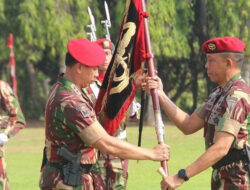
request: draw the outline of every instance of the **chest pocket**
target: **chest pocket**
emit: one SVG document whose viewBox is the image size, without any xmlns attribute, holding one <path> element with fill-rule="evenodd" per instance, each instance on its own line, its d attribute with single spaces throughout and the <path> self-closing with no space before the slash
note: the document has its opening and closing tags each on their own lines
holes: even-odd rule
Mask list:
<svg viewBox="0 0 250 190">
<path fill-rule="evenodd" d="M 205 121 L 206 122 L 211 125 L 218 125 L 219 119 L 221 116 L 221 108 L 220 106 L 223 100 L 221 94 L 220 89 L 218 89 L 210 95 L 206 103 L 205 108 L 206 112 Z"/>
</svg>

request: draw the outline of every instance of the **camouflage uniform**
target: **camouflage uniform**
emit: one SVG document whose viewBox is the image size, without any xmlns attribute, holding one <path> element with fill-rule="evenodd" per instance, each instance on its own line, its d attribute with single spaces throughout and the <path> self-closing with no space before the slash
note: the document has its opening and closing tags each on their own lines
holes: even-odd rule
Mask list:
<svg viewBox="0 0 250 190">
<path fill-rule="evenodd" d="M 241 150 L 247 146 L 249 147 L 250 143 L 249 137 L 250 125 L 250 89 L 241 77 L 241 75 L 237 74 L 228 82 L 224 89 L 217 87 L 206 102 L 202 106 L 195 111 L 201 118 L 205 120 L 205 128 L 204 138 L 205 136 L 206 149 L 213 145 L 215 140 L 214 137 L 215 132 L 219 131 L 223 131 L 231 134 L 235 136 L 235 140 L 234 140 L 230 150 L 234 149 Z M 211 184 L 211 189 L 216 190 L 245 190 L 250 189 L 249 172 L 246 166 L 244 166 L 244 161 L 240 160 L 221 167 L 213 170 Z"/>
<path fill-rule="evenodd" d="M 105 184 L 106 185 L 105 190 L 125 190 L 126 188 L 128 176 L 128 160 L 126 160 L 99 152 L 98 155 L 98 159 L 97 164 L 93 165 L 92 172 L 94 176 L 94 183 L 96 187 L 94 188 L 97 190 L 102 190 L 103 188 L 103 184 Z M 96 82 L 91 84 L 88 88 L 84 89 L 84 91 L 91 101 L 92 101 L 94 105 L 96 102 L 98 91 L 101 86 L 101 81 L 97 80 L 96 81 Z M 121 123 L 115 135 L 114 136 L 119 139 L 122 140 L 127 141 L 126 129 L 126 125 L 125 118 Z M 129 106 L 128 115 L 134 111 Z M 101 183 L 100 185 L 98 184 Z"/>
<path fill-rule="evenodd" d="M 94 189 L 92 175 L 90 172 L 82 173 L 81 181 L 82 185 L 75 187 L 69 186 L 63 183 L 63 180 L 61 174 L 60 167 L 55 167 L 65 162 L 63 158 L 57 155 L 58 150 L 62 145 L 69 150 L 73 155 L 79 152 L 83 153 L 80 161 L 83 167 L 94 164 L 96 161 L 96 150 L 90 145 L 92 144 L 102 137 L 104 131 L 100 131 L 100 129 L 96 129 L 95 124 L 97 122 L 95 113 L 93 109 L 93 105 L 80 89 L 71 81 L 65 78 L 61 77 L 58 81 L 52 88 L 48 97 L 45 113 L 45 144 L 48 163 L 43 166 L 39 184 L 41 189 L 46 190 L 57 189 L 72 190 L 70 189 L 92 190 Z"/>
<path fill-rule="evenodd" d="M 15 96 L 11 88 L 6 82 L 2 81 L 0 81 L 0 100 L 1 104 L 0 109 L 0 125 L 1 133 L 3 133 L 7 134 L 8 138 L 12 137 L 16 134 L 17 134 L 19 130 L 24 128 L 25 124 L 25 119 L 22 112 L 21 108 L 20 108 L 18 100 Z M 0 149 L 0 189 L 7 190 L 9 189 L 9 185 L 7 177 L 6 165 L 4 157 L 5 155 L 4 146 L 1 146 Z"/>
</svg>

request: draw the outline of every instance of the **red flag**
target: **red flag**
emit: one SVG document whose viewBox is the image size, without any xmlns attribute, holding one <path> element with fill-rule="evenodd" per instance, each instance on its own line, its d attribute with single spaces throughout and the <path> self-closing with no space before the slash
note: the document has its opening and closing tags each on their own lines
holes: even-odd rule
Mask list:
<svg viewBox="0 0 250 190">
<path fill-rule="evenodd" d="M 12 82 L 13 90 L 16 96 L 17 96 L 17 88 L 16 73 L 16 65 L 14 53 L 13 37 L 13 34 L 9 34 L 7 45 L 8 48 L 10 48 L 10 62 L 11 74 Z"/>
<path fill-rule="evenodd" d="M 141 63 L 146 60 L 147 56 L 146 49 L 145 30 L 144 23 L 144 17 L 148 15 L 143 12 L 141 0 L 127 0 L 125 14 L 122 21 L 118 42 L 111 62 L 106 73 L 97 101 L 96 106 L 96 112 L 99 117 L 101 122 L 106 130 L 110 135 L 114 135 L 118 127 L 135 95 L 135 87 L 132 76 L 135 72 L 141 68 Z"/>
</svg>

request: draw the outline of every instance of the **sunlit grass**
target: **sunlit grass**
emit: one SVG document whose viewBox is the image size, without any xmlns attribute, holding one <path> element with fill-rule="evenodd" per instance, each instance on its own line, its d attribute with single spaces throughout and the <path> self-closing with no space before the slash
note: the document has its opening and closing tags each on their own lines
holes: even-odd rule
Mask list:
<svg viewBox="0 0 250 190">
<path fill-rule="evenodd" d="M 11 190 L 38 190 L 38 184 L 40 173 L 40 168 L 42 157 L 42 152 L 44 144 L 44 128 L 26 128 L 9 141 L 6 147 L 6 153 L 7 169 Z M 166 143 L 171 146 L 171 159 L 168 164 L 170 174 L 176 173 L 179 169 L 184 168 L 198 157 L 204 150 L 203 135 L 201 131 L 194 135 L 189 136 L 185 136 L 174 127 L 166 127 Z M 161 178 L 156 171 L 160 165 L 158 162 L 146 161 L 140 161 L 138 164 L 137 161 L 130 161 L 129 166 L 129 178 L 127 190 L 159 190 Z M 210 189 L 209 185 L 211 169 L 194 177 L 187 182 L 179 189 L 184 190 L 206 190 Z M 151 148 L 155 146 L 157 142 L 154 127 L 145 127 L 143 131 L 142 146 L 145 147 Z M 128 127 L 128 141 L 134 144 L 137 144 L 138 132 L 138 127 Z"/>
</svg>

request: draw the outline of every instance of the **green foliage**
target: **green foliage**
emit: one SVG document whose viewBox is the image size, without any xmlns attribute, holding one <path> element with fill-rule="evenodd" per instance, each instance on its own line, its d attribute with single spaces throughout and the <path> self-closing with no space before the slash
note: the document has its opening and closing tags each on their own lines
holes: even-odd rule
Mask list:
<svg viewBox="0 0 250 190">
<path fill-rule="evenodd" d="M 43 108 L 46 97 L 46 93 L 43 89 L 43 82 L 49 77 L 51 81 L 54 81 L 59 72 L 60 67 L 59 62 L 60 62 L 59 57 L 63 60 L 66 50 L 66 44 L 70 39 L 75 38 L 86 37 L 85 26 L 88 24 L 89 20 L 87 9 L 88 3 L 84 0 L 72 1 L 74 0 L 57 0 L 59 1 L 49 0 L 40 1 L 32 0 L 33 1 L 27 0 L 20 1 L 15 0 L 11 1 L 5 1 L 0 3 L 0 10 L 4 7 L 4 14 L 1 18 L 1 10 L 0 13 L 0 26 L 6 30 L 0 32 L 1 36 L 0 40 L 5 42 L 0 44 L 6 44 L 7 37 L 10 31 L 14 33 L 14 38 L 16 57 L 18 81 L 22 81 L 19 85 L 19 98 L 25 114 L 26 118 L 40 118 L 43 114 Z M 9 51 L 2 45 L 0 49 L 2 53 L 0 56 L 0 60 L 7 63 L 9 56 Z M 26 65 L 30 63 L 35 67 L 31 68 Z M 31 83 L 35 80 L 37 84 Z M 33 91 L 37 91 L 36 95 Z"/>
<path fill-rule="evenodd" d="M 249 55 L 250 53 L 250 36 L 249 32 L 250 22 L 250 1 L 243 0 L 231 1 L 223 0 L 219 0 L 217 1 L 210 1 L 208 2 L 209 10 L 209 26 L 208 24 L 209 29 L 208 29 L 211 37 L 224 36 L 236 36 L 243 40 L 247 45 L 246 54 Z"/>
<path fill-rule="evenodd" d="M 3 21 L 5 19 L 4 14 L 4 1 L 2 0 L 0 0 L 0 21 Z"/>
<path fill-rule="evenodd" d="M 114 3 L 113 7 L 109 7 L 111 8 L 110 11 L 112 16 L 111 20 L 112 18 L 112 22 L 111 39 L 112 39 L 114 43 L 116 43 L 118 39 L 118 35 L 120 30 L 121 21 L 123 17 L 125 8 L 125 5 L 124 0 L 118 0 Z"/>
<path fill-rule="evenodd" d="M 19 99 L 26 117 L 33 118 L 42 118 L 43 112 L 47 92 L 44 87 L 46 80 L 50 86 L 55 82 L 57 76 L 63 69 L 67 42 L 73 38 L 86 38 L 88 30 L 86 27 L 90 22 L 87 7 L 91 8 L 96 21 L 97 33 L 97 38 L 103 38 L 105 35 L 105 30 L 101 23 L 106 17 L 104 9 L 104 1 L 96 0 L 45 0 L 41 1 L 33 0 L 0 0 L 0 72 L 1 78 L 10 82 L 9 69 L 9 51 L 6 47 L 7 38 L 10 32 L 14 34 L 15 55 L 16 57 L 19 95 Z M 177 0 L 173 1 L 169 0 L 159 1 L 147 0 L 147 12 L 151 15 L 148 19 L 153 51 L 157 65 L 158 74 L 164 80 L 164 88 L 171 98 L 186 110 L 191 111 L 198 105 L 207 94 L 209 90 L 203 87 L 211 85 L 209 82 L 204 80 L 204 56 L 201 51 L 200 47 L 203 42 L 209 38 L 220 36 L 231 35 L 236 36 L 243 40 L 247 44 L 246 55 L 250 56 L 250 35 L 249 31 L 250 23 L 250 1 L 242 0 L 220 0 L 216 1 L 196 0 Z M 110 32 L 112 41 L 116 44 L 125 7 L 125 0 L 107 0 L 110 12 L 112 25 Z M 202 2 L 206 9 L 201 9 Z M 202 17 L 207 23 L 201 22 Z M 35 79 L 36 83 L 32 83 Z"/>
<path fill-rule="evenodd" d="M 26 46 L 32 46 L 32 48 L 36 48 L 42 51 L 47 47 L 51 47 L 49 49 L 51 56 L 54 56 L 60 54 L 64 54 L 66 50 L 65 48 L 68 41 L 73 38 L 80 37 L 86 37 L 84 30 L 84 26 L 87 24 L 88 20 L 83 18 L 88 18 L 87 12 L 82 10 L 87 10 L 87 2 L 83 0 L 76 1 L 59 1 L 49 0 L 39 1 L 35 1 L 25 0 L 20 6 L 20 14 L 18 18 L 20 21 L 20 28 L 23 35 Z M 36 62 L 42 58 L 37 55 L 32 58 L 37 58 Z"/>
<path fill-rule="evenodd" d="M 197 159 L 204 151 L 203 136 L 203 131 L 200 131 L 193 135 L 185 136 L 175 127 L 171 125 L 167 125 L 165 128 L 165 143 L 171 146 L 171 155 L 170 160 L 168 163 L 168 167 L 170 175 L 177 173 L 179 169 L 187 167 L 191 163 Z M 133 160 L 129 162 L 129 171 L 128 190 L 141 190 L 139 189 L 147 190 L 151 190 L 160 189 L 160 182 L 162 178 L 157 172 L 157 170 L 160 166 L 160 162 L 144 161 L 140 161 L 138 162 Z M 186 182 L 180 187 L 177 189 L 184 190 L 210 190 L 210 182 L 211 168 L 191 178 L 188 182 Z M 142 147 L 153 148 L 157 143 L 155 132 L 152 127 L 146 127 L 143 129 L 142 140 Z M 137 134 L 138 129 L 134 128 L 128 127 L 127 134 L 128 132 L 128 141 L 136 145 L 138 136 L 134 134 Z"/>
<path fill-rule="evenodd" d="M 187 9 L 188 4 L 185 0 L 180 3 L 169 0 L 163 1 L 148 1 L 148 6 L 147 10 L 150 14 L 149 20 L 149 24 L 152 41 L 154 53 L 157 55 L 168 57 L 172 57 L 179 58 L 188 57 L 190 50 L 187 41 L 187 35 L 190 30 L 189 19 L 192 19 L 191 12 L 189 9 Z M 159 7 L 161 8 L 159 13 Z"/>
</svg>

